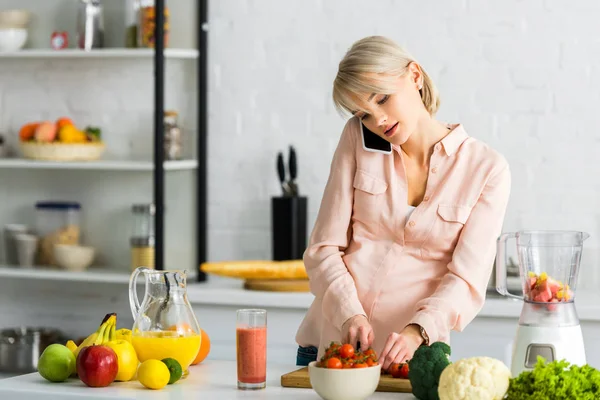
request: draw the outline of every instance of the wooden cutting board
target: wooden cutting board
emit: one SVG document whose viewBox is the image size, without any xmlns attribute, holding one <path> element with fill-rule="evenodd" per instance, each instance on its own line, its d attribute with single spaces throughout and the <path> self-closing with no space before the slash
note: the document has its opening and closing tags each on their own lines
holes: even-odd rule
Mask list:
<svg viewBox="0 0 600 400">
<path fill-rule="evenodd" d="M 397 392 L 412 393 L 412 388 L 409 379 L 394 378 L 390 375 L 381 375 L 378 387 L 377 387 L 376 391 L 383 392 Z M 281 376 L 281 384 L 283 387 L 298 388 L 312 388 L 310 382 L 308 371 L 308 367 L 304 367 Z"/>
<path fill-rule="evenodd" d="M 247 279 L 244 283 L 244 288 L 248 290 L 283 292 L 310 292 L 308 279 Z"/>
</svg>

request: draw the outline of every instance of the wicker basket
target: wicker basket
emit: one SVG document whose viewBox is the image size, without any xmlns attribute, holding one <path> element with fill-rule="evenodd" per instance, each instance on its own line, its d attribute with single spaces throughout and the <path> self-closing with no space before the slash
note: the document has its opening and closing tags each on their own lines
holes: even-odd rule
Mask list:
<svg viewBox="0 0 600 400">
<path fill-rule="evenodd" d="M 87 161 L 98 160 L 102 155 L 105 149 L 105 144 L 101 142 L 85 143 L 50 143 L 28 142 L 20 142 L 20 148 L 24 157 L 29 159 L 53 161 Z"/>
</svg>

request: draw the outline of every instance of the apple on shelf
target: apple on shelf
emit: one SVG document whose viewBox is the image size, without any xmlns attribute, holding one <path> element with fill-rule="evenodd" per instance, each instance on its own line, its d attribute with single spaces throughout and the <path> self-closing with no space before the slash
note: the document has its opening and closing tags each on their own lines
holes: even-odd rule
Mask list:
<svg viewBox="0 0 600 400">
<path fill-rule="evenodd" d="M 55 121 L 30 122 L 23 125 L 19 132 L 19 143 L 21 151 L 24 157 L 30 159 L 53 161 L 89 161 L 99 159 L 104 152 L 105 146 L 102 140 L 101 128 L 90 126 L 80 129 L 69 117 L 62 117 Z"/>
</svg>

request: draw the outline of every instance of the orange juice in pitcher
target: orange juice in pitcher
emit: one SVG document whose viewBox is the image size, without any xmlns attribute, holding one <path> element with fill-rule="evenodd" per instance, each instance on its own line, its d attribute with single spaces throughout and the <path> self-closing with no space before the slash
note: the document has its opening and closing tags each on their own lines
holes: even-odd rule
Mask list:
<svg viewBox="0 0 600 400">
<path fill-rule="evenodd" d="M 185 271 L 161 271 L 139 267 L 133 273 L 130 280 L 130 304 L 135 321 L 132 330 L 132 342 L 140 362 L 150 359 L 174 358 L 178 361 L 184 372 L 185 377 L 188 373 L 188 369 L 198 353 L 201 343 L 200 328 L 186 295 L 186 280 Z M 144 273 L 146 280 L 145 294 L 141 304 L 138 302 L 136 280 L 139 273 Z"/>
</svg>

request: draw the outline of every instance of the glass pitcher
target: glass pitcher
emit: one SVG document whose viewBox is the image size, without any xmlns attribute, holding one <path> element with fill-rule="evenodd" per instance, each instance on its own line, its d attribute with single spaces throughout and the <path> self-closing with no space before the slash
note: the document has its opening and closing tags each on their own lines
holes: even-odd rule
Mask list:
<svg viewBox="0 0 600 400">
<path fill-rule="evenodd" d="M 132 342 L 140 362 L 150 359 L 174 358 L 179 362 L 186 376 L 187 370 L 199 352 L 201 341 L 200 327 L 187 297 L 186 286 L 186 271 L 165 271 L 155 270 L 144 267 L 138 267 L 132 273 L 129 284 L 129 299 L 134 321 L 132 329 Z M 145 277 L 145 292 L 141 305 L 138 300 L 136 280 L 141 272 Z"/>
<path fill-rule="evenodd" d="M 574 300 L 578 274 L 580 265 L 583 243 L 589 237 L 589 233 L 574 231 L 521 231 L 513 233 L 505 233 L 498 239 L 497 246 L 496 271 L 497 291 L 503 295 L 523 300 L 530 303 L 572 303 Z M 517 296 L 508 292 L 506 281 L 506 241 L 511 238 L 516 238 L 519 263 L 519 268 L 523 290 L 523 297 Z"/>
</svg>

